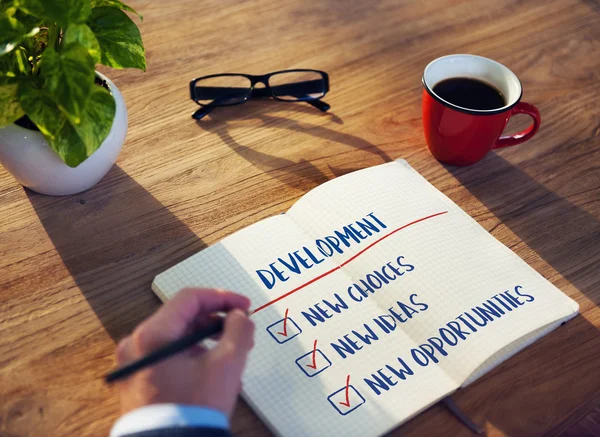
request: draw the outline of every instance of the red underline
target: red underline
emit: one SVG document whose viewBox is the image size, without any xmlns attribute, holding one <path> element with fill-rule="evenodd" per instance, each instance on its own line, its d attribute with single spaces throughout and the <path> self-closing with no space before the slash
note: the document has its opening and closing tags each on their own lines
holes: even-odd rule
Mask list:
<svg viewBox="0 0 600 437">
<path fill-rule="evenodd" d="M 254 314 L 263 309 L 283 299 L 330 274 L 340 269 L 380 242 L 403 229 L 420 222 L 448 213 L 448 211 L 445 211 L 427 216 L 404 225 L 390 232 L 372 243 L 360 251 L 338 266 L 316 277 L 294 289 L 259 307 L 252 311 L 251 314 Z"/>
</svg>

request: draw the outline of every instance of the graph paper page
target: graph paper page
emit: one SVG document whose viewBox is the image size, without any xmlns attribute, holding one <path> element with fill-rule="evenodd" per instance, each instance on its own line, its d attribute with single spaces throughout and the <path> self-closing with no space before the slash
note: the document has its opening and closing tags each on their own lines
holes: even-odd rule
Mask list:
<svg viewBox="0 0 600 437">
<path fill-rule="evenodd" d="M 433 366 L 420 372 L 421 378 L 410 378 L 411 369 L 398 360 L 394 351 L 400 345 L 409 349 L 417 346 L 407 335 L 399 331 L 393 336 L 377 336 L 373 319 L 379 312 L 376 302 L 368 300 L 353 306 L 343 294 L 352 283 L 342 270 L 315 247 L 315 240 L 310 238 L 287 216 L 281 215 L 261 221 L 230 236 L 157 276 L 152 287 L 162 300 L 167 300 L 186 287 L 214 287 L 234 290 L 250 297 L 254 311 L 251 317 L 255 324 L 255 345 L 249 356 L 243 380 L 243 396 L 276 434 L 286 436 L 316 436 L 325 435 L 380 436 L 458 387 L 441 369 Z M 404 387 L 386 396 L 380 396 L 388 382 Z M 375 375 L 369 377 L 379 394 L 364 388 L 364 375 Z M 285 272 L 281 276 L 285 281 L 276 277 L 275 272 Z M 381 326 L 386 327 L 389 321 L 384 319 Z"/>
<path fill-rule="evenodd" d="M 263 220 L 230 236 L 156 277 L 152 288 L 165 301 L 186 286 L 223 287 L 249 296 L 252 302 L 252 318 L 256 326 L 255 344 L 244 377 L 244 397 L 277 434 L 285 436 L 327 435 L 380 436 L 460 387 L 469 383 L 575 314 L 578 306 L 493 237 L 402 160 L 367 169 L 335 179 L 309 192 L 286 214 Z"/>
<path fill-rule="evenodd" d="M 541 328 L 554 327 L 575 315 L 578 309 L 577 304 L 561 292 L 486 231 L 449 199 L 430 184 L 404 161 L 397 161 L 345 175 L 314 189 L 297 202 L 287 214 L 312 238 L 330 238 L 332 243 L 338 243 L 344 253 L 333 253 L 329 259 L 340 265 L 355 286 L 350 293 L 357 295 L 357 287 L 368 291 L 364 300 L 377 303 L 377 312 L 396 322 L 397 330 L 384 335 L 392 337 L 399 331 L 409 336 L 418 347 L 416 351 L 399 344 L 395 351 L 414 367 L 415 375 L 432 366 L 441 368 L 460 386 L 472 375 L 479 376 L 549 331 Z M 390 396 L 392 388 L 382 396 Z"/>
</svg>

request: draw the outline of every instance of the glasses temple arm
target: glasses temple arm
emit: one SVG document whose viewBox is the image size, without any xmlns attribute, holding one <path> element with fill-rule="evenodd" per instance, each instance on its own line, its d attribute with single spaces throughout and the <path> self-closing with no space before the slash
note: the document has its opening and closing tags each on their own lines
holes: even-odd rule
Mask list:
<svg viewBox="0 0 600 437">
<path fill-rule="evenodd" d="M 210 105 L 208 106 L 204 106 L 195 111 L 192 115 L 192 118 L 197 119 L 195 120 L 200 120 L 210 113 L 214 108 L 215 107 Z"/>
<path fill-rule="evenodd" d="M 306 100 L 305 102 L 320 110 L 324 112 L 328 111 L 330 109 L 330 105 L 325 102 L 321 100 Z"/>
</svg>

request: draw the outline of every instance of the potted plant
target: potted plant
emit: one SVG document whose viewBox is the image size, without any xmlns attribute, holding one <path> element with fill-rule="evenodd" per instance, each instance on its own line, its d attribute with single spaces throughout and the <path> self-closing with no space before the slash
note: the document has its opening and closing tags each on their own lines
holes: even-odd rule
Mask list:
<svg viewBox="0 0 600 437">
<path fill-rule="evenodd" d="M 135 24 L 124 11 L 136 12 L 118 0 L 0 0 L 0 163 L 23 185 L 37 192 L 54 195 L 73 194 L 87 189 L 96 184 L 113 165 L 125 139 L 127 127 L 127 112 L 121 93 L 110 80 L 95 70 L 97 63 L 115 68 L 146 68 L 145 54 L 139 30 Z"/>
</svg>

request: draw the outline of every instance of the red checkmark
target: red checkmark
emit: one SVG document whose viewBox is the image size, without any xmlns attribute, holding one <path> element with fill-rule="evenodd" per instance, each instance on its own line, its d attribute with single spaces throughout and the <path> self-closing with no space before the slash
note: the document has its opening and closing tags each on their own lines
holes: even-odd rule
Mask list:
<svg viewBox="0 0 600 437">
<path fill-rule="evenodd" d="M 342 405 L 347 406 L 345 407 L 350 407 L 349 396 L 349 387 L 350 375 L 347 376 L 345 391 L 346 401 L 344 402 L 338 402 Z"/>
<path fill-rule="evenodd" d="M 312 356 L 312 364 L 306 364 L 306 366 L 316 370 L 316 356 L 317 344 L 317 340 L 315 339 L 313 347 Z"/>
<path fill-rule="evenodd" d="M 278 334 L 283 336 L 286 337 L 287 337 L 287 322 L 289 309 L 290 308 L 286 309 L 283 321 L 284 321 L 283 332 L 278 332 Z"/>
</svg>

